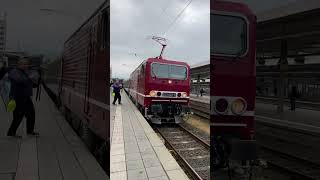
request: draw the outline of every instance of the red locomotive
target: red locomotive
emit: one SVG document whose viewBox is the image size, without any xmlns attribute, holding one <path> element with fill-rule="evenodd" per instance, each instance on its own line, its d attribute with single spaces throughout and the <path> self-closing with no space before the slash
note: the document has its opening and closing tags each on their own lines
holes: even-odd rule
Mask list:
<svg viewBox="0 0 320 180">
<path fill-rule="evenodd" d="M 224 150 L 215 152 L 216 162 L 224 163 L 224 159 L 234 155 L 243 160 L 254 158 L 255 151 L 254 140 L 254 116 L 255 104 L 256 82 L 256 62 L 255 58 L 256 48 L 256 17 L 247 6 L 239 3 L 220 1 L 219 0 L 211 2 L 211 78 L 211 134 L 214 145 L 218 147 L 222 145 Z"/>
<path fill-rule="evenodd" d="M 190 69 L 189 65 L 183 62 L 167 60 L 163 59 L 161 55 L 164 49 L 165 45 L 162 44 L 163 48 L 159 57 L 155 58 L 150 58 L 144 61 L 130 75 L 128 92 L 130 96 L 147 119 L 156 124 L 169 123 L 180 123 L 184 114 L 186 114 L 189 110 L 190 73 Z"/>
<path fill-rule="evenodd" d="M 88 146 L 91 151 L 95 153 L 105 170 L 109 173 L 110 126 L 110 115 L 109 106 L 110 102 L 109 88 L 107 84 L 110 80 L 109 73 L 109 60 L 110 52 L 109 48 L 110 34 L 109 30 L 110 12 L 109 1 L 105 1 L 90 18 L 86 21 L 69 37 L 65 43 L 62 57 L 59 84 L 59 97 L 67 119 L 75 130 Z"/>
</svg>

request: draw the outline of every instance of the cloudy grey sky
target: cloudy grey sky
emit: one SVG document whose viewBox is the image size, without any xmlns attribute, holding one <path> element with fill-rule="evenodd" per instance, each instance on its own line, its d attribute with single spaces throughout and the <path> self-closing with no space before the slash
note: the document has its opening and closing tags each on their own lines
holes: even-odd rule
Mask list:
<svg viewBox="0 0 320 180">
<path fill-rule="evenodd" d="M 146 37 L 154 35 L 163 36 L 168 27 L 187 4 L 189 0 L 163 0 L 159 1 L 153 0 L 111 0 L 111 20 L 110 24 L 111 28 L 111 62 L 113 77 L 128 78 L 130 73 L 147 57 L 155 57 L 159 55 L 161 50 L 161 45 Z M 210 0 L 193 0 L 188 7 L 176 22 L 168 31 L 165 36 L 169 41 L 164 54 L 164 58 L 174 60 L 185 61 L 191 65 L 209 60 L 210 32 L 209 26 L 210 22 L 210 15 L 209 10 Z M 136 53 L 138 57 L 134 55 Z"/>
<path fill-rule="evenodd" d="M 45 54 L 46 56 L 53 57 L 60 55 L 64 42 L 72 32 L 80 26 L 95 10 L 104 0 L 48 0 L 0 0 L 0 13 L 7 12 L 8 27 L 7 30 L 7 46 L 9 50 L 22 50 L 36 54 Z M 56 10 L 56 13 L 47 13 L 39 10 L 41 9 L 51 9 Z"/>
</svg>

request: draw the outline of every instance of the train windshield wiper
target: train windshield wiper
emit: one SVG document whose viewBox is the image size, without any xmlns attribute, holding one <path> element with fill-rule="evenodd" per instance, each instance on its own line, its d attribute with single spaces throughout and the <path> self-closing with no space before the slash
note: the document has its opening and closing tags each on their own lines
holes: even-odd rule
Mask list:
<svg viewBox="0 0 320 180">
<path fill-rule="evenodd" d="M 153 70 L 151 70 L 152 76 L 155 78 L 157 78 Z"/>
</svg>

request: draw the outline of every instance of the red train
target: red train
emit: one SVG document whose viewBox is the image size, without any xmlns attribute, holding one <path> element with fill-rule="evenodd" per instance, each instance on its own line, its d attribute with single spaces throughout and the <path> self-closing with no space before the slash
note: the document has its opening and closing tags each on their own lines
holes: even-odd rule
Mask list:
<svg viewBox="0 0 320 180">
<path fill-rule="evenodd" d="M 109 1 L 105 1 L 91 16 L 91 17 L 82 24 L 65 42 L 62 56 L 59 85 L 59 91 L 58 95 L 61 101 L 61 105 L 64 110 L 67 119 L 76 131 L 88 146 L 91 151 L 95 153 L 105 170 L 109 173 L 110 126 L 110 113 L 109 108 L 110 101 L 109 88 L 107 84 L 110 80 L 109 73 L 110 69 L 109 64 L 110 51 L 109 49 L 110 33 L 109 29 L 110 15 L 110 8 Z"/>
<path fill-rule="evenodd" d="M 217 152 L 216 157 L 221 158 L 216 160 L 221 162 L 230 155 L 234 155 L 243 160 L 254 158 L 255 150 L 254 131 L 254 114 L 255 106 L 256 84 L 256 17 L 246 5 L 238 3 L 215 0 L 211 4 L 211 86 L 211 135 L 213 139 L 213 145 L 222 146 L 225 152 L 222 155 Z"/>
<path fill-rule="evenodd" d="M 146 60 L 137 67 L 135 71 L 131 73 L 129 81 L 129 87 L 128 92 L 130 96 L 147 119 L 156 124 L 169 123 L 180 123 L 184 114 L 188 113 L 189 102 L 190 80 L 190 69 L 189 65 L 183 62 L 162 59 L 161 56 L 156 58 L 150 58 Z"/>
</svg>

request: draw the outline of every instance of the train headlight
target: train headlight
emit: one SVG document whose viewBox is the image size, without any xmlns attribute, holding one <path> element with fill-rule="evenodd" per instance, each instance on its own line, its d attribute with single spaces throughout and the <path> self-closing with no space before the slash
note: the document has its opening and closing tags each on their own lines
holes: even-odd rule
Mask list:
<svg viewBox="0 0 320 180">
<path fill-rule="evenodd" d="M 177 93 L 177 96 L 180 97 L 181 97 L 181 93 Z"/>
<path fill-rule="evenodd" d="M 215 102 L 215 111 L 220 114 L 226 113 L 228 109 L 229 104 L 227 100 L 223 98 L 219 99 Z"/>
<path fill-rule="evenodd" d="M 149 95 L 152 97 L 156 96 L 156 91 L 153 90 L 149 92 Z"/>
<path fill-rule="evenodd" d="M 161 96 L 161 92 L 157 92 L 157 96 Z"/>
<path fill-rule="evenodd" d="M 187 93 L 186 92 L 182 92 L 181 95 L 184 99 L 185 98 L 187 97 Z"/>
<path fill-rule="evenodd" d="M 246 101 L 245 100 L 241 98 L 238 98 L 234 100 L 231 105 L 231 110 L 234 114 L 239 115 L 240 115 L 246 111 L 247 105 Z"/>
</svg>

